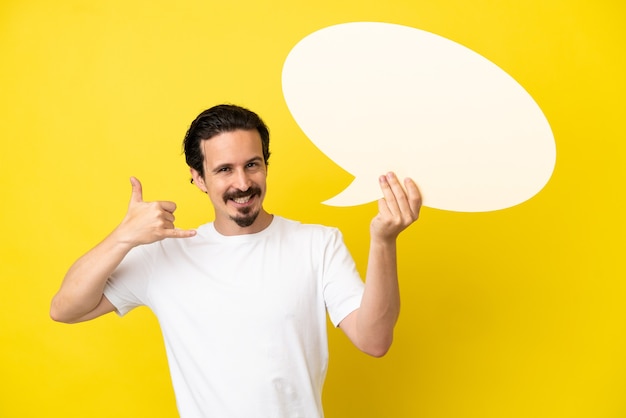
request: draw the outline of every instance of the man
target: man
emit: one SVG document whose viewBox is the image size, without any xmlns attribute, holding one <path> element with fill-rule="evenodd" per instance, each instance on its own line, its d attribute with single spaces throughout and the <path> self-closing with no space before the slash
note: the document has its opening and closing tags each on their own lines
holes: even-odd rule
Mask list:
<svg viewBox="0 0 626 418">
<path fill-rule="evenodd" d="M 136 306 L 145 305 L 153 309 L 162 329 L 180 417 L 322 417 L 321 393 L 327 365 L 326 311 L 334 325 L 340 327 L 359 350 L 377 357 L 385 354 L 391 345 L 394 327 L 400 310 L 396 258 L 396 237 L 418 217 L 422 199 L 416 185 L 408 178 L 403 187 L 392 173 L 379 177 L 384 198 L 379 201 L 379 211 L 370 224 L 371 243 L 365 285 L 361 279 L 337 229 L 318 225 L 307 225 L 270 214 L 263 208 L 269 155 L 269 131 L 256 113 L 234 105 L 218 105 L 201 113 L 191 124 L 184 141 L 185 153 L 194 184 L 211 198 L 216 220 L 193 231 L 174 228 L 174 202 L 143 202 L 140 181 L 131 177 L 132 191 L 128 212 L 118 228 L 72 265 L 51 305 L 51 318 L 68 324 L 89 320 L 113 311 L 123 315 Z"/>
</svg>

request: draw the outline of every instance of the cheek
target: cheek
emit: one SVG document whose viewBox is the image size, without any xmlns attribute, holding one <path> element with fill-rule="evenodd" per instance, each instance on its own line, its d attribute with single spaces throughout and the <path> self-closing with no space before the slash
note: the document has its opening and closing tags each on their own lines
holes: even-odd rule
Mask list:
<svg viewBox="0 0 626 418">
<path fill-rule="evenodd" d="M 216 197 L 221 197 L 224 193 L 225 190 L 222 189 L 213 184 L 210 188 L 207 189 L 208 191 L 209 196 Z"/>
<path fill-rule="evenodd" d="M 223 194 L 219 194 L 214 191 L 209 190 L 209 192 L 207 193 L 213 207 L 223 206 L 224 205 L 224 201 L 222 195 Z"/>
<path fill-rule="evenodd" d="M 260 186 L 264 188 L 266 184 L 267 177 L 267 173 L 263 172 L 260 172 L 255 178 L 255 182 Z"/>
<path fill-rule="evenodd" d="M 211 182 L 210 184 L 206 184 L 207 195 L 208 195 L 211 200 L 211 201 L 215 202 L 217 200 L 221 200 L 221 196 L 223 195 L 223 191 L 219 188 L 220 187 L 214 183 L 216 182 Z"/>
</svg>

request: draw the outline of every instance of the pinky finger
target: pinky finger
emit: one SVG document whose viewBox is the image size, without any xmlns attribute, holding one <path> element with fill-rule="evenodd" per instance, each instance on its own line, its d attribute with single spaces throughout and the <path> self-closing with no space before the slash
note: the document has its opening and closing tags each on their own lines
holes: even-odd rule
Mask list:
<svg viewBox="0 0 626 418">
<path fill-rule="evenodd" d="M 411 211 L 417 220 L 422 204 L 423 198 L 420 190 L 416 183 L 410 178 L 406 178 L 404 181 L 404 185 L 407 191 L 407 196 L 409 204 Z"/>
<path fill-rule="evenodd" d="M 170 230 L 168 230 L 172 232 L 169 232 L 171 238 L 187 238 L 192 237 L 196 235 L 196 230 L 188 230 L 175 228 Z"/>
</svg>

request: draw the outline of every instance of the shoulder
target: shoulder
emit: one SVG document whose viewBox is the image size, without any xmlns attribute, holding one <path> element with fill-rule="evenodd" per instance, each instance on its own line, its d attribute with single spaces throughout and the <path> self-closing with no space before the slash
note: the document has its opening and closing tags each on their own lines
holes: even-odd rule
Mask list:
<svg viewBox="0 0 626 418">
<path fill-rule="evenodd" d="M 319 224 L 305 223 L 298 221 L 285 218 L 279 216 L 275 216 L 274 221 L 277 230 L 284 232 L 310 234 L 332 235 L 338 233 L 340 233 L 338 228 Z"/>
<path fill-rule="evenodd" d="M 273 226 L 277 236 L 284 242 L 310 243 L 314 245 L 325 245 L 342 242 L 343 238 L 340 230 L 336 227 L 310 223 L 303 223 L 299 221 L 289 219 L 275 216 L 274 225 Z"/>
</svg>

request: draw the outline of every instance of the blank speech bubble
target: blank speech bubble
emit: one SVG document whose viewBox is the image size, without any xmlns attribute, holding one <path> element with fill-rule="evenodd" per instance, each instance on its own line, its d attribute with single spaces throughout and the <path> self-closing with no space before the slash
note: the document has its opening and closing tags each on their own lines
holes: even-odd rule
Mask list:
<svg viewBox="0 0 626 418">
<path fill-rule="evenodd" d="M 503 209 L 522 203 L 537 194 L 550 179 L 556 161 L 556 151 L 552 131 L 540 108 L 522 86 L 496 65 L 472 50 L 440 36 L 413 28 L 387 23 L 355 22 L 328 27 L 306 36 L 287 54 L 282 73 L 283 93 L 289 110 L 302 130 L 321 151 L 356 178 L 343 192 L 323 203 L 334 206 L 351 206 L 371 202 L 382 197 L 377 176 L 390 171 L 415 179 L 422 191 L 425 206 L 452 211 L 479 212 Z"/>
</svg>

